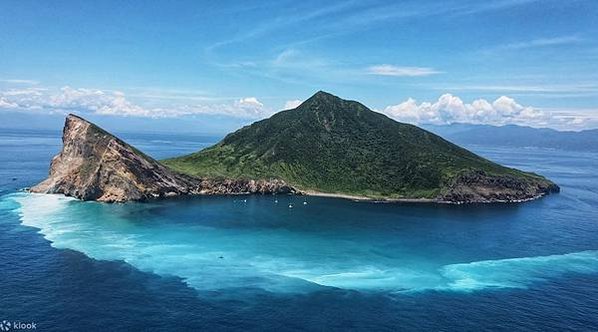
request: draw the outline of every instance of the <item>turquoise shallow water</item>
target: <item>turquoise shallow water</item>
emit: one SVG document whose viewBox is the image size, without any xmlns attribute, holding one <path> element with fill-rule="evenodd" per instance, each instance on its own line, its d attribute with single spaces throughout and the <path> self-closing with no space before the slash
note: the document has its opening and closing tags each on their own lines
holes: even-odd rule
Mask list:
<svg viewBox="0 0 598 332">
<path fill-rule="evenodd" d="M 502 206 L 457 207 L 428 205 L 424 206 L 359 203 L 328 198 L 259 196 L 194 198 L 160 202 L 113 205 L 80 201 L 57 195 L 14 194 L 4 198 L 4 204 L 13 205 L 23 225 L 36 228 L 55 248 L 76 250 L 94 259 L 123 261 L 142 271 L 179 277 L 196 290 L 222 290 L 241 287 L 253 287 L 273 292 L 310 292 L 327 286 L 353 290 L 395 292 L 437 290 L 448 291 L 472 291 L 488 288 L 525 288 L 531 284 L 570 273 L 598 273 L 598 251 L 578 246 L 565 246 L 559 250 L 539 247 L 547 240 L 542 234 L 530 236 L 533 232 L 541 233 L 539 227 L 552 227 L 549 235 L 558 230 L 548 221 L 522 222 L 520 215 L 528 207 Z M 550 202 L 533 203 L 539 214 Z"/>
<path fill-rule="evenodd" d="M 43 179 L 49 157 L 60 147 L 56 137 L 45 133 L 23 142 L 14 132 L 11 140 L 5 139 L 2 174 L 18 174 L 15 180 L 6 180 L 0 200 L 0 270 L 0 291 L 15 303 L 0 303 L 0 313 L 12 319 L 37 320 L 47 329 L 65 330 L 64 319 L 73 323 L 65 328 L 99 330 L 103 323 L 122 328 L 172 329 L 173 320 L 186 329 L 328 329 L 525 330 L 591 329 L 598 324 L 598 226 L 598 181 L 595 176 L 598 155 L 534 149 L 507 150 L 482 147 L 472 147 L 484 156 L 506 164 L 547 175 L 561 185 L 562 193 L 529 203 L 464 206 L 424 204 L 375 204 L 328 198 L 282 196 L 202 197 L 113 205 L 79 201 L 57 195 L 34 195 L 14 191 Z M 150 153 L 163 158 L 174 140 L 139 139 Z M 189 140 L 177 153 L 198 148 Z"/>
</svg>

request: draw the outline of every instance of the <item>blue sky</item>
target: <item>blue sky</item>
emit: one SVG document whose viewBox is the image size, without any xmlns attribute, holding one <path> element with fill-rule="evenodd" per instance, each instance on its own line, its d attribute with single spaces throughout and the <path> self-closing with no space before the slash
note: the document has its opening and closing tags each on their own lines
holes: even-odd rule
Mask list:
<svg viewBox="0 0 598 332">
<path fill-rule="evenodd" d="M 510 123 L 573 130 L 598 127 L 598 2 L 593 0 L 563 1 L 506 0 L 488 1 L 363 1 L 180 1 L 172 2 L 150 1 L 4 1 L 0 3 L 0 109 L 5 125 L 17 125 L 32 117 L 45 124 L 67 112 L 75 112 L 119 129 L 178 130 L 201 132 L 224 132 L 295 105 L 321 89 L 345 98 L 357 100 L 398 120 L 418 124 L 485 123 L 499 125 Z"/>
</svg>

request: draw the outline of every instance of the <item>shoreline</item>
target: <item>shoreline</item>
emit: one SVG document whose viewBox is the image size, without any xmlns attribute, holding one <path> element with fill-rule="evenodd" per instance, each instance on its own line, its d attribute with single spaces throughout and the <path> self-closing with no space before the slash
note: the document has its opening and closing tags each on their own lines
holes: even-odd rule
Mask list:
<svg viewBox="0 0 598 332">
<path fill-rule="evenodd" d="M 378 199 L 365 196 L 361 196 L 335 193 L 326 193 L 314 191 L 300 191 L 299 194 L 301 195 L 318 197 L 337 198 L 351 200 L 357 202 L 380 203 L 426 203 L 445 204 L 454 205 L 477 204 L 505 204 L 522 203 L 536 200 L 546 196 L 545 193 L 540 194 L 533 197 L 521 199 L 507 200 L 479 201 L 448 201 L 436 199 L 422 198 L 386 198 Z"/>
<path fill-rule="evenodd" d="M 375 203 L 415 203 L 419 204 L 426 203 L 454 205 L 481 204 L 507 204 L 522 203 L 536 200 L 548 196 L 545 192 L 529 198 L 508 200 L 474 201 L 449 201 L 436 199 L 422 198 L 382 198 L 380 199 L 363 196 L 335 193 L 328 193 L 313 191 L 306 191 L 298 190 L 294 193 L 290 193 L 287 195 L 300 196 L 305 196 L 331 198 L 335 198 L 348 200 L 356 202 Z M 124 204 L 130 202 L 147 202 L 189 197 L 240 196 L 263 195 L 258 193 L 244 192 L 221 194 L 203 194 L 199 193 L 176 195 L 168 197 L 156 197 L 152 199 L 142 200 L 128 200 L 120 202 L 105 202 L 94 200 L 85 200 L 63 193 L 39 193 L 31 191 L 27 186 L 17 191 L 33 194 L 56 195 L 60 195 L 83 201 L 93 201 L 110 204 Z M 272 194 L 275 195 L 282 195 L 280 194 Z"/>
<path fill-rule="evenodd" d="M 437 199 L 421 198 L 386 198 L 378 199 L 365 196 L 361 196 L 345 194 L 335 193 L 326 193 L 314 191 L 300 191 L 301 195 L 318 197 L 337 198 L 345 199 L 360 202 L 383 203 L 430 203 L 451 204 L 455 203 L 447 201 L 442 201 Z"/>
</svg>

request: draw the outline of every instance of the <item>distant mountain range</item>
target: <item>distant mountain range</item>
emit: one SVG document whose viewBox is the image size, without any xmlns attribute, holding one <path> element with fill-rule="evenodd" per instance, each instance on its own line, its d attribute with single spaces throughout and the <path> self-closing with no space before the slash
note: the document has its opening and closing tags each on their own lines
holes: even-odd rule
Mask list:
<svg viewBox="0 0 598 332">
<path fill-rule="evenodd" d="M 516 147 L 535 147 L 579 151 L 598 152 L 598 129 L 579 131 L 558 131 L 553 129 L 541 128 L 536 128 L 514 125 L 498 126 L 482 125 L 454 124 L 446 126 L 421 126 L 425 129 L 435 133 L 454 143 L 461 145 L 476 145 L 493 146 Z"/>
</svg>

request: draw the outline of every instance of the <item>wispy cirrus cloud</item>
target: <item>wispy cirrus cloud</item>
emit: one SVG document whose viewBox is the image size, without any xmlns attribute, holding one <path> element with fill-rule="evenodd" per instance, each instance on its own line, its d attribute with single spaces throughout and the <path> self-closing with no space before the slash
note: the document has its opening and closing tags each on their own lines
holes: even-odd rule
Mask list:
<svg viewBox="0 0 598 332">
<path fill-rule="evenodd" d="M 274 80 L 284 84 L 288 84 L 310 86 L 319 85 L 326 83 L 342 84 L 351 81 L 357 80 L 359 76 L 363 74 L 362 68 L 358 68 L 339 60 L 334 60 L 296 48 L 287 48 L 274 53 L 267 58 L 251 61 L 244 61 L 224 63 L 215 62 L 214 65 L 233 74 L 243 73 L 245 75 L 250 75 L 262 79 Z"/>
<path fill-rule="evenodd" d="M 542 0 L 499 0 L 495 1 L 478 1 L 471 3 L 463 2 L 461 7 L 456 7 L 457 10 L 453 10 L 453 12 L 456 16 L 467 15 L 479 14 L 479 13 L 496 11 L 505 10 L 509 9 L 513 7 L 518 7 L 540 2 Z"/>
<path fill-rule="evenodd" d="M 367 67 L 366 72 L 369 74 L 383 76 L 410 77 L 428 76 L 442 73 L 443 72 L 427 67 L 404 67 L 385 64 Z"/>
<path fill-rule="evenodd" d="M 279 33 L 281 29 L 285 29 L 300 25 L 302 29 L 315 32 L 303 40 L 293 43 L 302 43 L 350 33 L 357 29 L 372 27 L 380 27 L 380 23 L 393 20 L 403 20 L 439 16 L 443 17 L 473 15 L 488 12 L 503 10 L 539 2 L 541 0 L 499 0 L 491 2 L 468 0 L 461 0 L 457 1 L 446 1 L 440 6 L 423 2 L 417 3 L 400 2 L 394 3 L 385 3 L 365 1 L 348 1 L 326 6 L 321 6 L 317 11 L 310 7 L 295 6 L 292 10 L 286 11 L 294 14 L 282 16 L 273 16 L 253 26 L 232 38 L 220 41 L 206 47 L 206 52 L 211 53 L 219 48 L 239 43 L 245 43 L 251 40 L 261 38 L 275 33 Z"/>
<path fill-rule="evenodd" d="M 556 46 L 574 44 L 580 43 L 584 41 L 584 39 L 576 35 L 569 36 L 561 36 L 549 38 L 542 38 L 536 39 L 520 42 L 502 45 L 498 47 L 502 49 L 517 50 L 530 48 L 543 47 Z"/>
<path fill-rule="evenodd" d="M 266 35 L 276 32 L 283 28 L 303 23 L 321 18 L 327 16 L 336 14 L 354 7 L 360 1 L 346 1 L 341 3 L 327 6 L 323 6 L 316 10 L 308 8 L 308 12 L 300 10 L 295 10 L 291 12 L 300 12 L 297 14 L 282 16 L 277 16 L 258 25 L 246 30 L 243 32 L 232 38 L 220 41 L 208 46 L 205 50 L 210 53 L 217 49 L 228 45 L 245 42 Z"/>
<path fill-rule="evenodd" d="M 5 83 L 11 84 L 28 85 L 35 85 L 39 84 L 39 81 L 35 80 L 25 79 L 0 79 L 0 82 Z"/>
<path fill-rule="evenodd" d="M 510 85 L 498 85 L 490 84 L 486 85 L 482 84 L 472 85 L 449 85 L 434 87 L 435 90 L 452 91 L 486 92 L 501 93 L 506 93 L 514 95 L 529 95 L 553 97 L 562 97 L 591 96 L 598 95 L 598 84 L 592 83 L 579 83 L 577 84 L 530 84 L 526 85 L 522 84 Z"/>
<path fill-rule="evenodd" d="M 587 40 L 577 35 L 562 35 L 560 36 L 546 37 L 524 40 L 491 46 L 477 51 L 477 54 L 486 56 L 499 55 L 510 52 L 512 53 L 518 51 L 532 50 L 557 47 L 572 46 L 584 43 Z"/>
</svg>

